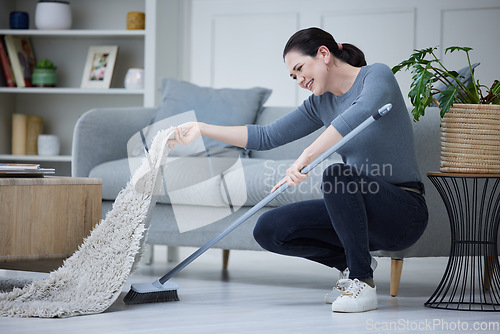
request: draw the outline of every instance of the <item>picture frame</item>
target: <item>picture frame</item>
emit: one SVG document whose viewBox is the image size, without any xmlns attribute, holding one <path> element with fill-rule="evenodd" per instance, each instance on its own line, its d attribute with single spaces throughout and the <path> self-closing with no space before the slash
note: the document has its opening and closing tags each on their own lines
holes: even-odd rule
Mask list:
<svg viewBox="0 0 500 334">
<path fill-rule="evenodd" d="M 108 45 L 106 46 L 90 46 L 88 52 L 81 83 L 81 88 L 110 88 L 110 86 L 113 74 L 118 51 L 118 45 Z"/>
</svg>

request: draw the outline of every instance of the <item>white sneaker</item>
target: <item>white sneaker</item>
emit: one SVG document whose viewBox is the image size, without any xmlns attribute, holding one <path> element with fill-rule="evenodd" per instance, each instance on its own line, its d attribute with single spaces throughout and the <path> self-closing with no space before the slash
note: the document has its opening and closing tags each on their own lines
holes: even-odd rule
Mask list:
<svg viewBox="0 0 500 334">
<path fill-rule="evenodd" d="M 377 309 L 378 303 L 376 291 L 376 287 L 371 287 L 366 283 L 356 279 L 352 280 L 349 286 L 332 304 L 332 312 L 343 312 L 350 313 L 363 312 Z"/>
<path fill-rule="evenodd" d="M 349 270 L 347 267 L 344 271 L 339 273 L 339 278 L 332 290 L 325 295 L 325 303 L 330 304 L 332 304 L 335 299 L 337 299 L 341 293 L 347 289 L 350 284 L 349 275 Z"/>
<path fill-rule="evenodd" d="M 325 295 L 325 303 L 332 304 L 339 296 L 343 292 L 348 288 L 351 282 L 349 279 L 349 268 L 346 268 L 342 273 L 341 271 L 339 275 L 339 279 L 335 285 L 330 292 Z M 377 268 L 378 262 L 372 256 L 371 261 L 371 267 L 373 272 Z"/>
</svg>

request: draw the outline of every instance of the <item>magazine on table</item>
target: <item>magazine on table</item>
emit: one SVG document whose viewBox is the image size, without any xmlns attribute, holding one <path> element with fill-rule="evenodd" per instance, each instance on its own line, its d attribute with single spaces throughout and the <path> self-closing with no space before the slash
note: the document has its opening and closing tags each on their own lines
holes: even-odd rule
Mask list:
<svg viewBox="0 0 500 334">
<path fill-rule="evenodd" d="M 0 163 L 0 177 L 20 177 L 25 176 L 42 177 L 45 175 L 50 175 L 55 173 L 55 168 L 43 168 L 38 164 L 31 164 L 9 163 Z"/>
</svg>

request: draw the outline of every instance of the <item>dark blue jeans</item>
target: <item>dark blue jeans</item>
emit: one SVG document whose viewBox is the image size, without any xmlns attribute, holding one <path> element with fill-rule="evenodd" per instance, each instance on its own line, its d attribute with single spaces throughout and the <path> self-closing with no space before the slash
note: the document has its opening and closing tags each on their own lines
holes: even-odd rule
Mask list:
<svg viewBox="0 0 500 334">
<path fill-rule="evenodd" d="M 323 199 L 300 202 L 278 207 L 261 215 L 254 230 L 254 238 L 264 249 L 280 254 L 305 258 L 341 270 L 349 267 L 351 278 L 365 279 L 373 277 L 370 251 L 379 250 L 397 251 L 407 248 L 418 240 L 427 226 L 428 212 L 424 197 L 417 193 L 400 188 L 400 185 L 394 185 L 386 182 L 381 179 L 356 170 L 349 165 L 333 164 L 324 171 L 322 188 Z M 403 186 L 424 190 L 422 183 L 414 182 Z"/>
</svg>

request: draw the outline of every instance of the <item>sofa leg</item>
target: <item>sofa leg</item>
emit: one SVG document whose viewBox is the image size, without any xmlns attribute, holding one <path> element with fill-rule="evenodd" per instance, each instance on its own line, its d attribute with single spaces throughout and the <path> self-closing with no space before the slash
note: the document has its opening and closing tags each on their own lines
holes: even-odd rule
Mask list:
<svg viewBox="0 0 500 334">
<path fill-rule="evenodd" d="M 179 259 L 179 248 L 174 246 L 168 246 L 167 249 L 167 261 L 170 262 L 177 262 Z"/>
<path fill-rule="evenodd" d="M 230 250 L 228 250 L 224 249 L 223 252 L 222 269 L 227 271 L 228 265 Z"/>
<path fill-rule="evenodd" d="M 390 295 L 395 298 L 398 294 L 403 265 L 403 259 L 396 259 L 392 258 L 391 261 L 391 266 L 390 287 Z"/>
</svg>

